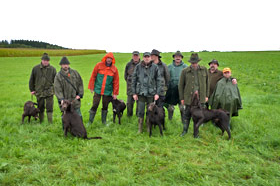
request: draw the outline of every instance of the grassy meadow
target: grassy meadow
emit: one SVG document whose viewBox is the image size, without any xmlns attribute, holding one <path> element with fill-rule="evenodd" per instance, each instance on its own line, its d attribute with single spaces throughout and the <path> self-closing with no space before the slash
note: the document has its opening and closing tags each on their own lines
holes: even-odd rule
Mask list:
<svg viewBox="0 0 280 186">
<path fill-rule="evenodd" d="M 94 123 L 87 128 L 88 136 L 102 136 L 103 140 L 86 140 L 74 138 L 69 134 L 66 139 L 62 133 L 61 117 L 56 98 L 54 108 L 54 123 L 49 125 L 46 121 L 41 124 L 33 119 L 29 125 L 26 118 L 25 124 L 21 125 L 21 118 L 24 102 L 31 99 L 28 87 L 29 78 L 32 67 L 41 62 L 39 57 L 0 57 L 0 181 L 0 185 L 125 185 L 199 185 L 203 186 L 232 185 L 280 185 L 280 61 L 280 52 L 202 52 L 198 54 L 202 60 L 200 64 L 208 67 L 208 62 L 215 58 L 220 62 L 220 68 L 231 67 L 233 75 L 237 79 L 243 102 L 243 110 L 239 111 L 239 116 L 232 119 L 232 139 L 228 141 L 226 133 L 222 138 L 220 130 L 209 123 L 200 128 L 200 138 L 194 140 L 192 122 L 187 136 L 181 137 L 182 128 L 178 106 L 176 108 L 174 117 L 171 122 L 166 118 L 167 129 L 162 138 L 157 127 L 153 132 L 151 139 L 145 129 L 143 134 L 138 134 L 137 117 L 127 118 L 125 113 L 122 119 L 122 125 L 112 123 L 112 109 L 110 105 L 106 127 L 101 122 L 101 104 L 99 108 Z M 95 64 L 100 61 L 104 54 L 97 54 L 93 55 L 70 56 L 71 68 L 78 70 L 83 79 L 85 92 L 81 109 L 83 115 L 84 123 L 88 122 L 89 112 L 92 102 L 92 95 L 87 87 L 90 76 Z M 117 98 L 126 100 L 126 86 L 123 76 L 126 63 L 130 60 L 132 54 L 116 53 L 116 65 L 119 70 L 120 80 L 120 94 Z M 167 65 L 172 62 L 172 53 L 164 53 L 162 59 Z M 51 64 L 59 70 L 60 57 L 51 56 Z M 187 63 L 190 53 L 184 53 L 185 57 L 183 60 Z"/>
</svg>

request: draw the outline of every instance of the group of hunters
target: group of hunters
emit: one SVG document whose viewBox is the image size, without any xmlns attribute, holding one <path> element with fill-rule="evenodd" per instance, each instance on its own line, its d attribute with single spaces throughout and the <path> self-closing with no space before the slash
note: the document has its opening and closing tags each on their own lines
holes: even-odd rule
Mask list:
<svg viewBox="0 0 280 186">
<path fill-rule="evenodd" d="M 138 117 L 138 133 L 142 133 L 145 113 L 145 108 L 149 103 L 154 102 L 160 107 L 166 107 L 168 111 L 168 119 L 172 121 L 175 105 L 179 106 L 183 128 L 182 137 L 187 133 L 191 117 L 190 108 L 191 100 L 194 93 L 198 92 L 200 100 L 202 106 L 213 109 L 217 109 L 221 108 L 230 112 L 230 117 L 234 116 L 238 116 L 238 110 L 242 108 L 241 98 L 236 79 L 231 77 L 231 68 L 224 68 L 223 71 L 218 70 L 219 62 L 214 59 L 208 63 L 210 67 L 209 69 L 198 64 L 200 59 L 197 53 L 192 53 L 188 61 L 191 65 L 189 66 L 182 61 L 184 57 L 180 51 L 173 54 L 173 62 L 168 66 L 161 61 L 160 51 L 154 49 L 152 52 L 144 52 L 142 62 L 140 59 L 140 55 L 138 51 L 133 51 L 131 61 L 126 64 L 124 76 L 127 86 L 127 116 L 132 117 L 134 104 L 136 101 L 136 114 Z M 81 103 L 84 93 L 83 80 L 79 73 L 70 67 L 70 63 L 67 57 L 63 57 L 59 64 L 62 67 L 58 73 L 54 67 L 50 65 L 50 58 L 48 54 L 44 53 L 41 59 L 41 63 L 33 68 L 31 74 L 29 82 L 29 88 L 32 95 L 36 95 L 38 107 L 40 111 L 39 118 L 41 123 L 44 119 L 44 112 L 46 108 L 48 122 L 52 124 L 53 112 L 53 96 L 56 95 L 60 106 L 63 101 L 67 100 L 71 101 L 76 112 L 82 117 L 80 109 Z M 89 112 L 89 119 L 88 124 L 93 123 L 101 97 L 102 99 L 102 110 L 101 115 L 102 123 L 106 123 L 109 102 L 113 99 L 117 99 L 119 92 L 119 74 L 115 62 L 114 54 L 110 52 L 105 55 L 100 62 L 96 64 L 93 70 L 89 81 L 88 88 L 92 94 L 94 92 L 92 106 Z"/>
</svg>

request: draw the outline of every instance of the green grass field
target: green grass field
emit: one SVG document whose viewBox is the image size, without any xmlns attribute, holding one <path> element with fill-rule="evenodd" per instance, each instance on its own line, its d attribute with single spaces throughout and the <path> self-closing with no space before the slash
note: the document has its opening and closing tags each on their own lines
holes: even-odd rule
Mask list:
<svg viewBox="0 0 280 186">
<path fill-rule="evenodd" d="M 28 82 L 32 67 L 40 62 L 40 57 L 0 57 L 0 64 L 0 91 L 1 95 L 0 102 L 0 185 L 122 185 L 218 185 L 280 185 L 280 67 L 280 52 L 238 52 L 228 53 L 218 52 L 214 53 L 204 52 L 198 54 L 202 59 L 200 64 L 208 67 L 208 62 L 215 58 L 220 61 L 220 68 L 231 67 L 233 76 L 237 78 L 243 102 L 243 108 L 240 112 L 240 116 L 232 119 L 232 139 L 228 141 L 226 133 L 222 138 L 220 134 L 220 130 L 209 123 L 200 128 L 200 139 L 193 139 L 193 127 L 190 126 L 189 133 L 184 137 L 179 136 L 182 131 L 178 107 L 176 107 L 174 119 L 169 122 L 166 118 L 167 129 L 161 138 L 157 127 L 153 132 L 153 136 L 149 138 L 146 131 L 142 134 L 137 134 L 137 117 L 127 118 L 126 113 L 122 119 L 122 125 L 112 123 L 112 110 L 111 105 L 107 119 L 109 126 L 104 126 L 101 122 L 101 104 L 98 110 L 94 123 L 87 128 L 88 136 L 102 136 L 103 140 L 86 140 L 74 138 L 69 135 L 66 139 L 63 135 L 59 109 L 55 97 L 54 116 L 54 124 L 46 123 L 41 124 L 33 119 L 31 123 L 21 124 L 21 118 L 24 102 L 31 99 L 28 87 Z M 90 76 L 95 64 L 100 61 L 104 54 L 70 56 L 71 67 L 79 71 L 84 81 L 85 93 L 81 108 L 85 124 L 88 122 L 89 112 L 92 102 L 92 95 L 87 87 Z M 120 78 L 120 94 L 118 98 L 126 100 L 126 86 L 123 76 L 125 65 L 131 59 L 131 54 L 115 53 L 116 65 L 119 70 Z M 169 65 L 172 60 L 172 53 L 164 53 L 162 60 Z M 51 57 L 51 63 L 59 70 L 59 62 L 61 57 Z M 184 53 L 186 62 L 191 53 Z"/>
</svg>

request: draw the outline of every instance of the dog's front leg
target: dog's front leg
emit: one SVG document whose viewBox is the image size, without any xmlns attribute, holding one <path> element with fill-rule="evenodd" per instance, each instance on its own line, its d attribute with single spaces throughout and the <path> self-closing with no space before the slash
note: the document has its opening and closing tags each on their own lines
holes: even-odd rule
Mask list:
<svg viewBox="0 0 280 186">
<path fill-rule="evenodd" d="M 203 122 L 203 118 L 202 118 L 197 121 L 199 122 L 194 122 L 194 138 L 198 138 L 199 131 L 199 127 Z"/>
<path fill-rule="evenodd" d="M 158 122 L 158 124 L 161 136 L 163 136 L 163 134 L 162 127 L 160 122 Z"/>
<path fill-rule="evenodd" d="M 114 110 L 113 115 L 113 123 L 115 123 L 116 113 Z"/>
</svg>

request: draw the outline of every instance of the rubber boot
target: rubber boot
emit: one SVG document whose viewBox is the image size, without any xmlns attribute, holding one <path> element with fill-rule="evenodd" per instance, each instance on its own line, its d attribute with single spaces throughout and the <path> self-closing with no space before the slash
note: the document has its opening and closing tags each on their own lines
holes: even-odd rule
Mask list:
<svg viewBox="0 0 280 186">
<path fill-rule="evenodd" d="M 181 135 L 181 136 L 185 136 L 183 135 L 187 134 L 189 126 L 190 120 L 184 120 L 183 125 L 183 131 Z"/>
<path fill-rule="evenodd" d="M 168 110 L 168 119 L 171 120 L 172 120 L 174 112 L 174 106 L 173 105 L 169 105 Z"/>
<path fill-rule="evenodd" d="M 143 125 L 143 118 L 138 118 L 138 133 L 142 133 Z"/>
<path fill-rule="evenodd" d="M 96 113 L 96 111 L 94 111 L 90 110 L 89 112 L 90 114 L 88 124 L 88 126 L 93 123 Z"/>
<path fill-rule="evenodd" d="M 40 112 L 39 114 L 39 118 L 41 124 L 42 123 L 44 119 L 44 112 Z"/>
<path fill-rule="evenodd" d="M 108 111 L 106 110 L 102 110 L 102 114 L 101 112 L 102 116 L 102 123 L 105 124 L 106 124 L 106 119 Z"/>
<path fill-rule="evenodd" d="M 51 112 L 47 112 L 47 115 L 48 123 L 51 124 L 53 123 L 53 113 Z"/>
</svg>

